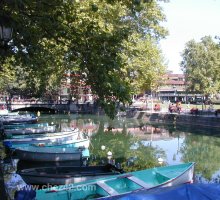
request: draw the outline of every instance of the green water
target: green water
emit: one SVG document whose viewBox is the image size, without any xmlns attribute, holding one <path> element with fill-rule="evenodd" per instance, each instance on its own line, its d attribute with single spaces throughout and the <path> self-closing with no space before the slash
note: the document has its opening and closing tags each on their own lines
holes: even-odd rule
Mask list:
<svg viewBox="0 0 220 200">
<path fill-rule="evenodd" d="M 146 121 L 142 120 L 134 119 L 119 118 L 112 120 L 104 116 L 84 115 L 41 115 L 39 121 L 40 122 L 54 123 L 59 131 L 68 127 L 76 127 L 78 128 L 91 138 L 90 153 L 90 157 L 89 164 L 92 165 L 104 164 L 108 162 L 112 162 L 116 164 L 120 164 L 123 169 L 127 172 L 149 168 L 162 165 L 169 165 L 187 162 L 196 162 L 195 175 L 195 181 L 204 183 L 211 182 L 220 183 L 220 130 L 212 128 L 202 127 L 196 127 L 183 125 L 169 124 L 150 124 Z M 15 178 L 10 176 L 10 172 L 15 172 L 16 166 L 7 165 L 5 180 L 8 187 L 13 188 L 16 183 Z M 1 151 L 1 156 L 4 156 L 2 145 L 0 145 Z M 110 151 L 112 156 L 107 156 Z M 158 162 L 163 159 L 163 162 Z"/>
<path fill-rule="evenodd" d="M 112 120 L 104 116 L 84 115 L 44 115 L 40 117 L 40 122 L 47 122 L 56 124 L 60 128 L 67 126 L 77 127 L 82 131 L 88 134 L 91 139 L 90 152 L 91 153 L 90 164 L 95 165 L 105 163 L 109 161 L 107 157 L 108 151 L 112 152 L 111 162 L 120 163 L 124 170 L 129 171 L 139 170 L 161 165 L 168 165 L 177 164 L 185 162 L 196 162 L 196 182 L 220 182 L 220 130 L 204 127 L 196 127 L 183 125 L 167 124 L 150 124 L 146 121 L 142 120 L 134 119 L 119 118 Z M 158 163 L 158 160 L 162 158 L 164 163 Z M 104 146 L 106 148 L 102 150 Z"/>
</svg>

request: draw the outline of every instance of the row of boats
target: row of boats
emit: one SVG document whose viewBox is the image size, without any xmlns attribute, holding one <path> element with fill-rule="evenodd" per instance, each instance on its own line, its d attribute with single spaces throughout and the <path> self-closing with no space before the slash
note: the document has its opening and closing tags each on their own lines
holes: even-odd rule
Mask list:
<svg viewBox="0 0 220 200">
<path fill-rule="evenodd" d="M 26 163 L 37 164 L 29 167 L 25 164 L 19 165 L 17 173 L 20 175 L 26 184 L 22 189 L 18 190 L 15 195 L 15 199 L 31 199 L 35 200 L 52 199 L 66 200 L 83 199 L 98 199 L 114 197 L 135 192 L 141 190 L 148 190 L 156 188 L 177 185 L 185 183 L 189 183 L 193 181 L 194 163 L 186 163 L 177 165 L 158 167 L 132 172 L 125 172 L 121 169 L 111 164 L 100 166 L 92 166 L 82 165 L 83 160 L 90 158 L 89 147 L 90 139 L 87 137 L 76 128 L 58 132 L 56 130 L 56 126 L 45 123 L 40 123 L 35 120 L 31 121 L 29 115 L 26 122 L 24 116 L 16 116 L 1 117 L 0 120 L 2 130 L 3 142 L 5 149 L 22 162 Z M 30 185 L 42 187 L 30 191 Z M 80 161 L 78 166 L 72 165 L 73 161 Z M 45 163 L 50 163 L 46 167 Z M 49 185 L 53 187 L 44 187 Z"/>
</svg>

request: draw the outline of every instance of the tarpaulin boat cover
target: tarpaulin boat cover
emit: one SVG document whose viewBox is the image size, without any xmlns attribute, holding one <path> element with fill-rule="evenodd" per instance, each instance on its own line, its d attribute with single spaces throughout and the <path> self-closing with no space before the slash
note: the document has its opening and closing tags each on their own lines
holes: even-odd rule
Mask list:
<svg viewBox="0 0 220 200">
<path fill-rule="evenodd" d="M 34 200 L 36 196 L 36 191 L 34 190 L 25 190 L 25 188 L 19 191 L 16 191 L 15 193 L 14 200 Z"/>
<path fill-rule="evenodd" d="M 185 184 L 180 186 L 174 187 L 160 188 L 152 190 L 143 190 L 125 195 L 118 196 L 107 198 L 109 200 L 116 200 L 114 199 L 121 200 L 220 200 L 220 184 Z"/>
</svg>

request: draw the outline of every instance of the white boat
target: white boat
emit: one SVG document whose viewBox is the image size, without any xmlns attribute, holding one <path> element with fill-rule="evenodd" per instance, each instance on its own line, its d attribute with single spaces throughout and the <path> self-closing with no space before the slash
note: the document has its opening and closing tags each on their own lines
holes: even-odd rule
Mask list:
<svg viewBox="0 0 220 200">
<path fill-rule="evenodd" d="M 8 124 L 21 123 L 36 123 L 38 121 L 38 117 L 32 114 L 24 114 L 20 115 L 11 115 L 1 116 L 0 118 L 0 122 L 4 125 Z"/>
<path fill-rule="evenodd" d="M 3 142 L 4 146 L 8 147 L 9 149 L 12 145 L 17 144 L 24 144 L 43 143 L 47 143 L 54 142 L 61 143 L 70 140 L 77 140 L 77 139 L 81 133 L 80 133 L 79 129 L 73 129 L 75 130 L 64 132 L 59 132 L 53 133 L 41 134 L 29 135 L 21 137 L 16 136 L 16 138 L 10 139 L 5 139 Z"/>
<path fill-rule="evenodd" d="M 19 112 L 11 112 L 6 109 L 2 109 L 4 110 L 0 110 L 0 116 L 12 116 L 19 115 Z"/>
<path fill-rule="evenodd" d="M 11 138 L 16 135 L 25 135 L 36 134 L 51 133 L 55 132 L 56 128 L 56 126 L 54 125 L 52 126 L 48 126 L 37 128 L 25 128 L 21 129 L 23 128 L 15 129 L 5 129 L 4 132 L 5 137 L 10 138 Z"/>
</svg>

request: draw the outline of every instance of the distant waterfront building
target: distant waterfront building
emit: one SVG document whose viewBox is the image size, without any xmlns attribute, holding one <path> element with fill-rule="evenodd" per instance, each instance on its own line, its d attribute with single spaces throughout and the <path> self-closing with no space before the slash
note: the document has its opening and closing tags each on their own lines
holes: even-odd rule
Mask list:
<svg viewBox="0 0 220 200">
<path fill-rule="evenodd" d="M 184 74 L 173 74 L 172 72 L 168 72 L 165 76 L 164 74 L 164 81 L 163 85 L 158 88 L 157 93 L 158 98 L 163 101 L 169 101 L 173 102 L 180 101 L 184 102 L 193 101 L 196 99 L 194 98 L 198 98 L 202 95 L 197 94 L 187 93 L 186 91 L 187 85 Z"/>
</svg>

